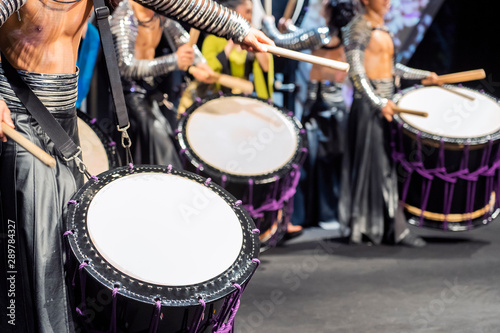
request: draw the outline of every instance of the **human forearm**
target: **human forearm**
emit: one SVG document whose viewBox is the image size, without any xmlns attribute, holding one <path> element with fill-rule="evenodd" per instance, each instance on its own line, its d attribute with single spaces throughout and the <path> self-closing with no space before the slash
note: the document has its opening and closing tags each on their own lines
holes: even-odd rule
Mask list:
<svg viewBox="0 0 500 333">
<path fill-rule="evenodd" d="M 305 30 L 303 29 L 297 29 L 296 31 L 285 34 L 280 33 L 276 27 L 275 22 L 273 17 L 267 17 L 263 19 L 262 31 L 275 42 L 277 46 L 297 51 L 309 49 L 315 49 L 330 43 L 330 33 L 328 28 L 324 27 Z"/>
<path fill-rule="evenodd" d="M 250 25 L 246 20 L 235 12 L 224 7 L 211 0 L 134 0 L 147 8 L 152 9 L 161 14 L 166 16 L 189 24 L 200 30 L 222 37 L 242 42 L 250 30 Z"/>
</svg>

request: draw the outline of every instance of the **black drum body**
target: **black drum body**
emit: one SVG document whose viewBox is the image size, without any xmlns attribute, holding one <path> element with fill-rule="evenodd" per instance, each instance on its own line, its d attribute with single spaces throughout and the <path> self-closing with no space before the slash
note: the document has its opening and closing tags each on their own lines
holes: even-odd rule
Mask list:
<svg viewBox="0 0 500 333">
<path fill-rule="evenodd" d="M 396 94 L 394 101 L 401 107 L 429 112 L 429 119 L 418 119 L 414 116 L 396 115 L 392 136 L 393 156 L 398 165 L 398 173 L 401 199 L 404 203 L 409 221 L 412 225 L 441 229 L 447 231 L 465 231 L 490 223 L 498 214 L 499 202 L 498 198 L 500 157 L 500 123 L 495 123 L 500 114 L 500 107 L 496 101 L 483 93 L 461 87 L 449 86 L 445 89 L 437 87 L 422 87 L 416 86 Z M 464 98 L 453 91 L 469 96 L 475 100 Z"/>
<path fill-rule="evenodd" d="M 240 95 L 216 95 L 194 104 L 181 116 L 177 130 L 177 140 L 180 147 L 180 154 L 186 169 L 213 180 L 243 202 L 243 205 L 254 219 L 257 227 L 261 232 L 260 237 L 263 250 L 273 246 L 285 235 L 293 209 L 293 199 L 300 175 L 300 168 L 307 152 L 305 138 L 305 131 L 299 121 L 291 114 L 269 102 L 258 98 Z"/>
<path fill-rule="evenodd" d="M 77 330 L 93 332 L 174 332 L 179 333 L 232 332 L 236 313 L 241 295 L 259 263 L 258 256 L 259 250 L 258 231 L 250 217 L 237 200 L 219 186 L 197 175 L 160 166 L 135 166 L 120 168 L 103 173 L 88 181 L 68 203 L 67 228 L 65 235 L 68 246 L 67 275 L 74 297 L 72 301 L 78 319 Z"/>
</svg>

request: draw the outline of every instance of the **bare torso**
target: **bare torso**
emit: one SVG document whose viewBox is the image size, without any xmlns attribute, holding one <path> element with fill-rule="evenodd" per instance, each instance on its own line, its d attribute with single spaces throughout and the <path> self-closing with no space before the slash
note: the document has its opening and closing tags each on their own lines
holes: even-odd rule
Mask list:
<svg viewBox="0 0 500 333">
<path fill-rule="evenodd" d="M 155 58 L 155 50 L 161 40 L 162 32 L 162 23 L 159 15 L 155 15 L 154 11 L 146 8 L 130 0 L 135 16 L 140 22 L 144 22 L 138 25 L 138 33 L 135 45 L 135 57 L 138 59 L 146 59 L 151 60 Z"/>
<path fill-rule="evenodd" d="M 310 74 L 310 81 L 329 81 L 334 82 L 343 83 L 347 75 L 347 73 L 329 68 L 317 65 L 313 65 Z M 311 51 L 313 55 L 333 60 L 345 62 L 346 58 L 343 45 L 338 48 L 334 49 L 326 49 L 322 48 Z M 337 37 L 333 37 L 329 44 L 326 46 L 334 46 L 340 44 L 340 39 Z"/>
<path fill-rule="evenodd" d="M 84 0 L 71 4 L 62 4 L 47 0 L 30 0 L 19 10 L 21 22 L 15 12 L 0 28 L 0 48 L 12 65 L 16 68 L 34 72 L 55 74 L 66 73 L 74 73 L 76 69 L 77 54 L 83 28 L 90 14 L 93 5 L 91 0 Z"/>
<path fill-rule="evenodd" d="M 391 36 L 387 32 L 380 30 L 373 30 L 370 41 L 365 50 L 365 56 L 364 65 L 368 78 L 373 79 L 392 79 L 393 75 L 393 68 L 394 46 Z"/>
</svg>

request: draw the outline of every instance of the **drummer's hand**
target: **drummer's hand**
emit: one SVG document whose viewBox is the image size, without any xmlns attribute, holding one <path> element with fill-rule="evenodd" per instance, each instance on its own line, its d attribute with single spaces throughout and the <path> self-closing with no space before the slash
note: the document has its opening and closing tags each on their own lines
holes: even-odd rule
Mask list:
<svg viewBox="0 0 500 333">
<path fill-rule="evenodd" d="M 387 121 L 391 122 L 393 118 L 394 113 L 393 108 L 397 106 L 396 105 L 393 101 L 389 100 L 386 105 L 381 110 L 382 115 L 386 118 Z"/>
<path fill-rule="evenodd" d="M 9 127 L 14 128 L 14 124 L 12 120 L 10 111 L 7 106 L 4 100 L 0 100 L 0 123 L 5 122 Z M 0 139 L 2 142 L 6 142 L 7 138 L 3 132 L 1 126 L 0 127 Z"/>
<path fill-rule="evenodd" d="M 280 18 L 278 22 L 278 26 L 277 26 L 279 31 L 283 33 L 288 31 L 288 26 L 293 23 L 291 19 L 288 19 L 283 17 L 281 18 Z"/>
<path fill-rule="evenodd" d="M 199 81 L 205 83 L 210 84 L 215 82 L 216 80 L 215 74 L 211 67 L 208 64 L 204 63 L 199 63 L 195 66 L 200 69 L 202 70 L 200 71 L 194 71 L 192 75 Z"/>
<path fill-rule="evenodd" d="M 434 72 L 431 72 L 429 76 L 421 81 L 422 84 L 425 85 L 442 85 L 442 83 L 440 83 L 438 79 L 438 75 Z"/>
<path fill-rule="evenodd" d="M 275 46 L 275 43 L 270 39 L 262 32 L 252 27 L 250 31 L 243 41 L 242 48 L 252 52 L 267 52 L 265 45 Z"/>
<path fill-rule="evenodd" d="M 193 47 L 187 44 L 184 44 L 177 49 L 176 53 L 177 57 L 177 61 L 179 69 L 185 71 L 189 66 L 193 64 L 195 56 Z"/>
</svg>

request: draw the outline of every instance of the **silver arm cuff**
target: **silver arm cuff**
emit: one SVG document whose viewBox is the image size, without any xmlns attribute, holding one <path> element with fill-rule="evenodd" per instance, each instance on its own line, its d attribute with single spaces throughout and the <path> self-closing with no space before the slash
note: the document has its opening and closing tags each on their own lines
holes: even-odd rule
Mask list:
<svg viewBox="0 0 500 333">
<path fill-rule="evenodd" d="M 395 74 L 397 76 L 399 76 L 404 79 L 413 80 L 421 80 L 426 78 L 432 73 L 429 71 L 427 71 L 415 69 L 408 67 L 400 63 L 397 63 L 394 68 Z"/>
<path fill-rule="evenodd" d="M 350 65 L 349 75 L 356 90 L 361 93 L 364 99 L 368 101 L 374 107 L 380 109 L 384 107 L 387 103 L 387 99 L 381 97 L 376 94 L 365 71 L 364 64 L 364 52 L 371 38 L 371 25 L 361 16 L 356 16 L 348 25 L 343 28 L 343 35 L 347 61 Z"/>
<path fill-rule="evenodd" d="M 173 46 L 176 50 L 181 46 L 189 42 L 190 37 L 188 32 L 177 22 L 171 19 L 167 19 L 163 27 L 164 32 L 170 37 L 169 40 L 173 41 Z M 206 63 L 206 60 L 197 46 L 195 44 L 194 48 L 195 56 L 194 64 L 202 63 Z"/>
<path fill-rule="evenodd" d="M 274 17 L 268 16 L 262 20 L 262 31 L 275 42 L 277 46 L 297 51 L 309 49 L 315 49 L 327 45 L 330 41 L 330 32 L 328 27 L 323 27 L 304 30 L 305 29 L 297 29 L 296 31 L 285 34 L 280 33 L 276 26 Z"/>
<path fill-rule="evenodd" d="M 168 73 L 178 69 L 177 58 L 176 54 L 172 54 L 156 58 L 152 60 L 140 60 L 135 58 L 135 44 L 138 32 L 138 24 L 133 11 L 128 1 L 122 1 L 111 17 L 110 24 L 115 44 L 115 50 L 117 54 L 118 63 L 122 77 L 126 79 L 143 79 L 148 77 L 152 77 Z"/>
<path fill-rule="evenodd" d="M 17 11 L 24 5 L 26 4 L 27 0 L 0 0 L 0 26 L 2 26 L 11 15 Z"/>
<path fill-rule="evenodd" d="M 199 29 L 207 32 L 215 34 L 221 37 L 230 38 L 241 43 L 248 34 L 250 30 L 250 24 L 241 16 L 235 12 L 224 7 L 216 3 L 212 0 L 133 0 L 140 4 L 157 12 L 168 17 L 190 24 Z"/>
</svg>

